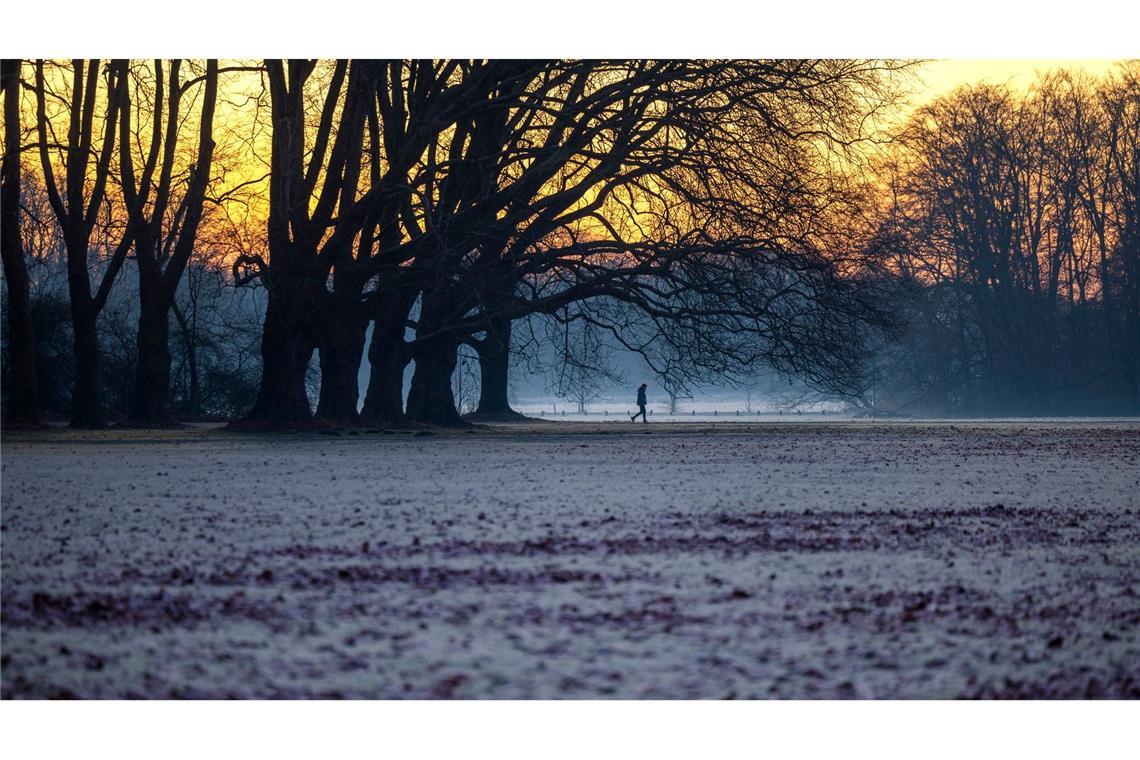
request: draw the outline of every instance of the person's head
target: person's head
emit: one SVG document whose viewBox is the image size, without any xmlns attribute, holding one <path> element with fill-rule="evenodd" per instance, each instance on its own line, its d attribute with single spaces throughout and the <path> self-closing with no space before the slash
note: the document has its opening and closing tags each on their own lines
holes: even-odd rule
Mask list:
<svg viewBox="0 0 1140 760">
<path fill-rule="evenodd" d="M 647 388 L 647 384 L 646 383 L 642 383 L 639 388 L 639 389 L 643 389 L 642 390 Z"/>
</svg>

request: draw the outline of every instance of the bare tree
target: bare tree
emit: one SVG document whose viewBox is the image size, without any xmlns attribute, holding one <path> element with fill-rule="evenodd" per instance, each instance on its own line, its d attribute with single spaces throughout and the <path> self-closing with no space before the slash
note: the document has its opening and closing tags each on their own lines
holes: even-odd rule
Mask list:
<svg viewBox="0 0 1140 760">
<path fill-rule="evenodd" d="M 104 200 L 115 141 L 116 125 L 126 79 L 126 63 L 118 60 L 103 66 L 101 61 L 76 59 L 70 63 L 71 83 L 61 92 L 49 91 L 45 60 L 35 62 L 36 114 L 40 163 L 51 207 L 62 230 L 67 253 L 69 294 L 74 340 L 74 379 L 72 427 L 103 427 L 105 419 L 99 391 L 99 345 L 96 320 L 105 303 L 130 246 L 129 233 L 124 235 L 112 253 L 97 290 L 92 293 L 89 266 L 91 235 Z M 63 101 L 68 123 L 66 137 L 57 136 L 46 109 L 49 97 Z M 64 172 L 62 187 L 57 181 L 55 166 L 60 153 Z M 104 104 L 102 114 L 96 114 L 102 88 Z M 95 139 L 102 121 L 102 138 Z M 105 82 L 100 88 L 101 69 Z M 59 79 L 67 79 L 62 70 Z"/>
<path fill-rule="evenodd" d="M 122 191 L 138 269 L 139 307 L 136 374 L 129 417 L 132 424 L 169 424 L 172 415 L 168 400 L 170 381 L 169 320 L 180 281 L 193 252 L 211 170 L 214 146 L 213 125 L 218 86 L 218 61 L 207 60 L 203 76 L 184 82 L 181 78 L 181 61 L 176 59 L 165 64 L 160 60 L 153 61 L 153 72 L 134 72 L 139 84 L 124 87 L 123 102 L 119 110 L 119 162 Z M 187 117 L 182 108 L 185 91 L 203 82 L 197 145 L 185 181 L 187 186 L 179 199 L 174 193 L 174 175 L 181 121 Z M 142 110 L 145 104 L 132 102 L 132 89 L 139 101 L 145 97 L 142 82 L 150 94 L 145 107 L 151 122 L 149 149 L 137 173 L 134 152 L 138 139 L 132 124 L 133 105 Z"/>
<path fill-rule="evenodd" d="M 889 193 L 867 247 L 877 249 L 897 278 L 887 299 L 912 326 L 902 344 L 880 351 L 880 404 L 901 390 L 900 378 L 909 377 L 909 390 L 893 400 L 900 407 L 994 413 L 1131 412 L 1140 402 L 1136 386 L 1136 280 L 1135 203 L 1138 94 L 1135 66 L 1127 64 L 1100 82 L 1066 71 L 1047 73 L 1025 94 L 993 86 L 965 87 L 919 110 L 893 151 L 884 185 Z"/>
<path fill-rule="evenodd" d="M 4 96 L 4 149 L 2 171 L 0 175 L 0 241 L 7 294 L 8 362 L 9 371 L 7 407 L 4 420 L 9 424 L 37 424 L 39 419 L 38 390 L 35 355 L 35 337 L 32 319 L 28 273 L 21 236 L 20 209 L 21 185 L 20 76 L 21 61 L 4 59 L 0 73 Z"/>
</svg>

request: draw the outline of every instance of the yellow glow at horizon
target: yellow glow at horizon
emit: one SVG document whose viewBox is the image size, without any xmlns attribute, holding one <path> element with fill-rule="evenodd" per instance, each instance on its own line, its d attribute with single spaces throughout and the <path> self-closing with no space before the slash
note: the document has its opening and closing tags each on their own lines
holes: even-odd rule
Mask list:
<svg viewBox="0 0 1140 760">
<path fill-rule="evenodd" d="M 910 99 L 911 105 L 919 106 L 948 93 L 962 85 L 983 83 L 994 85 L 1005 84 L 1016 90 L 1026 91 L 1039 76 L 1055 69 L 1082 70 L 1091 76 L 1098 77 L 1110 74 L 1116 69 L 1119 61 L 1104 59 L 945 59 L 930 61 L 920 66 L 917 74 L 923 83 Z"/>
</svg>

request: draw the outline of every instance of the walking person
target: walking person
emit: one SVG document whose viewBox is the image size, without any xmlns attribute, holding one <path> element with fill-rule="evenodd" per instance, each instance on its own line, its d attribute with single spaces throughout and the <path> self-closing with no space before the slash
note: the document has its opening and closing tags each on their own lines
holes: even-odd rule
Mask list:
<svg viewBox="0 0 1140 760">
<path fill-rule="evenodd" d="M 643 423 L 647 424 L 646 407 L 647 403 L 646 396 L 646 392 L 647 384 L 643 383 L 638 389 L 637 394 L 637 404 L 640 411 L 631 417 L 631 422 L 635 422 L 638 416 L 642 417 Z"/>
</svg>

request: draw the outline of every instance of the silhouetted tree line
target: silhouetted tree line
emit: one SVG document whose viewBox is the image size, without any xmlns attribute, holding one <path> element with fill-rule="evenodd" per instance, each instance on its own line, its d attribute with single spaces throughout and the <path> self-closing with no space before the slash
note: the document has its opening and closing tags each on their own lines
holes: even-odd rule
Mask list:
<svg viewBox="0 0 1140 760">
<path fill-rule="evenodd" d="M 744 383 L 763 365 L 870 405 L 968 412 L 1058 410 L 1084 398 L 1090 411 L 1137 408 L 1136 70 L 1097 83 L 1054 74 L 1023 99 L 999 88 L 966 89 L 922 109 L 879 160 L 876 185 L 859 184 L 876 117 L 894 104 L 906 65 L 888 61 L 481 61 L 267 60 L 263 62 L 73 60 L 4 63 L 5 133 L 2 211 L 6 287 L 5 420 L 27 422 L 66 411 L 74 426 L 101 426 L 109 417 L 144 426 L 203 416 L 241 417 L 268 427 L 330 422 L 462 424 L 453 386 L 460 351 L 479 357 L 479 416 L 508 418 L 511 362 L 533 364 L 537 342 L 560 346 L 552 386 L 588 386 L 607 371 L 606 346 L 638 352 L 673 393 L 692 383 Z M 240 75 L 259 84 L 236 95 L 219 94 Z M 371 375 L 362 399 L 357 379 L 366 351 Z M 262 181 L 267 182 L 267 210 L 256 212 Z"/>
<path fill-rule="evenodd" d="M 908 328 L 900 340 L 883 346 L 877 356 L 877 378 L 864 400 L 882 410 L 963 414 L 1140 414 L 1140 67 L 1129 63 L 1107 78 L 1096 80 L 1062 71 L 1045 75 L 1025 94 L 994 86 L 964 87 L 917 111 L 884 162 L 871 244 L 892 278 L 893 299 Z"/>
<path fill-rule="evenodd" d="M 230 256 L 232 284 L 259 286 L 265 302 L 257 396 L 247 417 L 265 425 L 294 425 L 311 420 L 461 424 L 452 389 L 458 348 L 475 350 L 481 364 L 481 414 L 511 415 L 506 395 L 514 323 L 538 316 L 558 322 L 583 321 L 637 350 L 677 382 L 714 372 L 728 380 L 761 359 L 843 389 L 858 380 L 857 330 L 886 317 L 822 245 L 843 181 L 835 167 L 865 139 L 865 117 L 893 100 L 898 63 L 878 61 L 267 61 L 255 67 L 199 62 L 70 61 L 6 64 L 5 93 L 10 101 L 30 93 L 36 112 L 30 136 L 13 126 L 5 148 L 5 191 L 19 195 L 21 153 L 36 155 L 49 210 L 35 222 L 57 226 L 68 288 L 72 425 L 100 426 L 106 418 L 108 364 L 134 364 L 124 415 L 132 424 L 163 424 L 182 412 L 176 398 L 203 401 L 203 339 L 181 307 L 204 219 L 217 204 L 214 127 L 220 73 L 257 68 L 264 84 L 258 117 L 268 136 L 268 211 L 263 246 L 242 245 Z M 133 348 L 115 324 L 116 284 L 129 269 L 137 280 Z M 371 378 L 361 407 L 356 380 L 368 334 Z M 14 379 L 37 365 L 13 339 L 10 349 Z M 31 310 L 9 299 L 12 338 Z M 5 258 L 25 260 L 19 239 L 5 237 Z M 319 357 L 319 397 L 311 398 L 313 356 Z M 12 392 L 8 407 L 28 410 L 28 397 Z M 196 388 L 179 395 L 182 371 L 195 378 Z M 28 223 L 6 203 L 12 230 Z M 403 369 L 415 362 L 404 404 Z M 16 272 L 8 286 L 27 291 Z M 171 340 L 172 316 L 182 340 Z"/>
<path fill-rule="evenodd" d="M 108 417 L 143 425 L 168 424 L 175 418 L 230 417 L 247 409 L 257 382 L 256 342 L 248 337 L 259 321 L 255 296 L 233 293 L 212 235 L 200 235 L 214 147 L 212 132 L 218 77 L 216 61 L 183 67 L 183 62 L 74 61 L 3 62 L 5 129 L 3 226 L 6 306 L 4 367 L 5 421 L 34 424 L 43 415 L 69 417 L 76 427 L 100 427 Z M 21 132 L 21 88 L 36 115 Z M 179 142 L 195 131 L 198 139 L 188 148 Z"/>
</svg>

